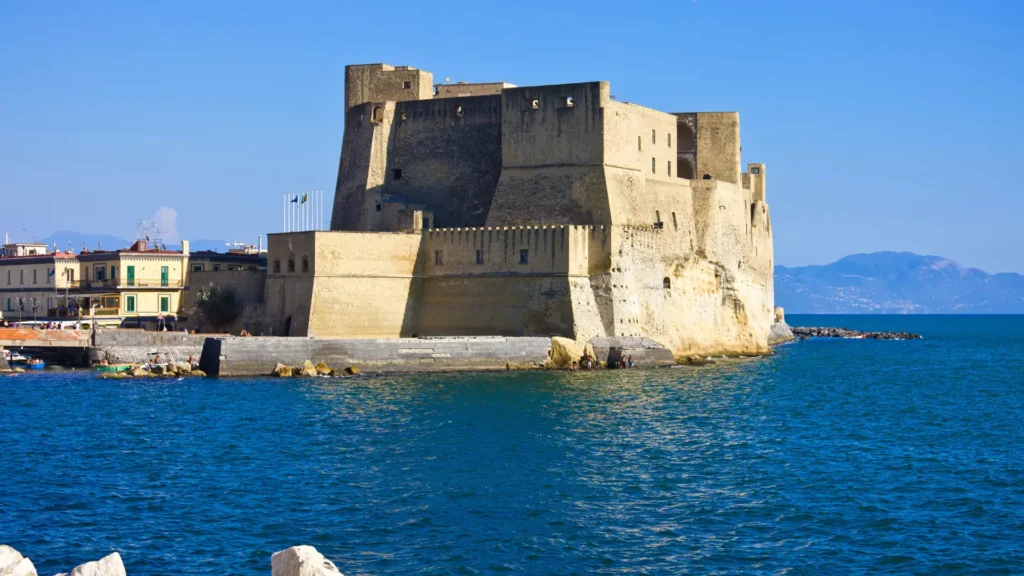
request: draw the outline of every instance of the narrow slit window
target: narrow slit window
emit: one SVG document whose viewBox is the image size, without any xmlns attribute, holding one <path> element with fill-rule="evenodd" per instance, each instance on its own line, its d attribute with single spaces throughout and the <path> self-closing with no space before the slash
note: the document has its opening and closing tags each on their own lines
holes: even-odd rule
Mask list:
<svg viewBox="0 0 1024 576">
<path fill-rule="evenodd" d="M 656 130 L 652 129 L 652 144 L 656 144 Z"/>
<path fill-rule="evenodd" d="M 637 138 L 638 147 L 638 151 L 642 151 L 642 139 L 639 135 Z"/>
<path fill-rule="evenodd" d="M 483 254 L 482 250 L 476 250 L 476 264 L 482 264 L 484 263 Z"/>
<path fill-rule="evenodd" d="M 442 265 L 443 263 L 443 252 L 440 250 L 436 250 L 435 253 L 435 265 Z"/>
<path fill-rule="evenodd" d="M 520 252 L 520 264 L 528 264 L 528 250 L 526 249 L 521 249 Z"/>
<path fill-rule="evenodd" d="M 672 175 L 672 163 L 669 159 L 669 161 L 667 161 L 667 175 L 671 177 Z"/>
<path fill-rule="evenodd" d="M 656 158 L 653 158 L 652 156 L 652 173 L 656 173 Z"/>
</svg>

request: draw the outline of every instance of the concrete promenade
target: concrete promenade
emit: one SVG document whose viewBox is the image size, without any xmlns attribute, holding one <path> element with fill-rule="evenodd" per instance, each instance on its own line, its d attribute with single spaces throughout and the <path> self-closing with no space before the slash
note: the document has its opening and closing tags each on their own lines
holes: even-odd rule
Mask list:
<svg viewBox="0 0 1024 576">
<path fill-rule="evenodd" d="M 533 369 L 540 368 L 548 357 L 551 341 L 549 337 L 462 337 L 363 339 L 330 339 L 287 337 L 207 338 L 200 361 L 200 368 L 210 376 L 253 376 L 270 374 L 277 363 L 299 367 L 306 359 L 315 363 L 323 362 L 336 369 L 355 366 L 363 373 Z"/>
</svg>

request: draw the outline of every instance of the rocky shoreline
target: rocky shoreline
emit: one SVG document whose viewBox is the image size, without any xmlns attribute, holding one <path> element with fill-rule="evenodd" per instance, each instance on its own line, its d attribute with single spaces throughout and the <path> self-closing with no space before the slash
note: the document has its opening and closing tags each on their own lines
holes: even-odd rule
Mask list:
<svg viewBox="0 0 1024 576">
<path fill-rule="evenodd" d="M 887 331 L 877 332 L 866 332 L 844 328 L 828 327 L 791 327 L 791 331 L 795 337 L 802 339 L 813 337 L 857 339 L 894 340 L 910 340 L 923 338 L 920 334 L 904 332 Z"/>
<path fill-rule="evenodd" d="M 312 546 L 296 546 L 274 553 L 271 557 L 271 568 L 272 576 L 343 576 L 334 563 L 327 559 Z M 54 576 L 128 576 L 121 557 L 116 551 L 101 559 L 79 565 L 72 569 L 70 573 L 60 573 Z M 32 561 L 10 546 L 0 545 L 0 576 L 39 576 Z"/>
</svg>

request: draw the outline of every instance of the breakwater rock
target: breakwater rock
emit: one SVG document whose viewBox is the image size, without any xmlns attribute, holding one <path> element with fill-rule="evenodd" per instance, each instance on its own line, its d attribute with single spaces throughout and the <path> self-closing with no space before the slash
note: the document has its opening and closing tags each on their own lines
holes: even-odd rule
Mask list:
<svg viewBox="0 0 1024 576">
<path fill-rule="evenodd" d="M 333 563 L 311 546 L 295 546 L 275 553 L 271 557 L 271 576 L 344 576 Z M 118 552 L 114 552 L 104 558 L 77 566 L 70 572 L 70 576 L 127 576 L 126 569 Z M 0 576 L 38 576 L 38 572 L 32 562 L 10 546 L 0 545 Z M 54 576 L 69 576 L 66 572 Z"/>
<path fill-rule="evenodd" d="M 206 373 L 187 362 L 181 362 L 156 365 L 142 365 L 132 366 L 128 369 L 121 371 L 105 373 L 101 377 L 105 379 L 121 379 L 136 378 L 159 377 L 167 378 L 188 377 L 205 377 Z"/>
<path fill-rule="evenodd" d="M 865 332 L 843 328 L 829 327 L 791 327 L 793 335 L 799 338 L 818 337 L 859 339 L 894 340 L 904 340 L 921 339 L 922 335 L 913 333 L 888 331 L 876 332 Z"/>
</svg>

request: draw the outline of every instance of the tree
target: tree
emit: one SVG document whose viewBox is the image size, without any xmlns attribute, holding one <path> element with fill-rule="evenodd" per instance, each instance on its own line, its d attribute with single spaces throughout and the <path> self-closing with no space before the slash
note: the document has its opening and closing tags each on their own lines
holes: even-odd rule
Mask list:
<svg viewBox="0 0 1024 576">
<path fill-rule="evenodd" d="M 197 295 L 195 309 L 198 314 L 215 329 L 223 329 L 237 320 L 243 311 L 243 304 L 238 296 L 236 289 L 231 286 L 218 286 L 211 283 L 206 287 L 201 289 Z"/>
</svg>

